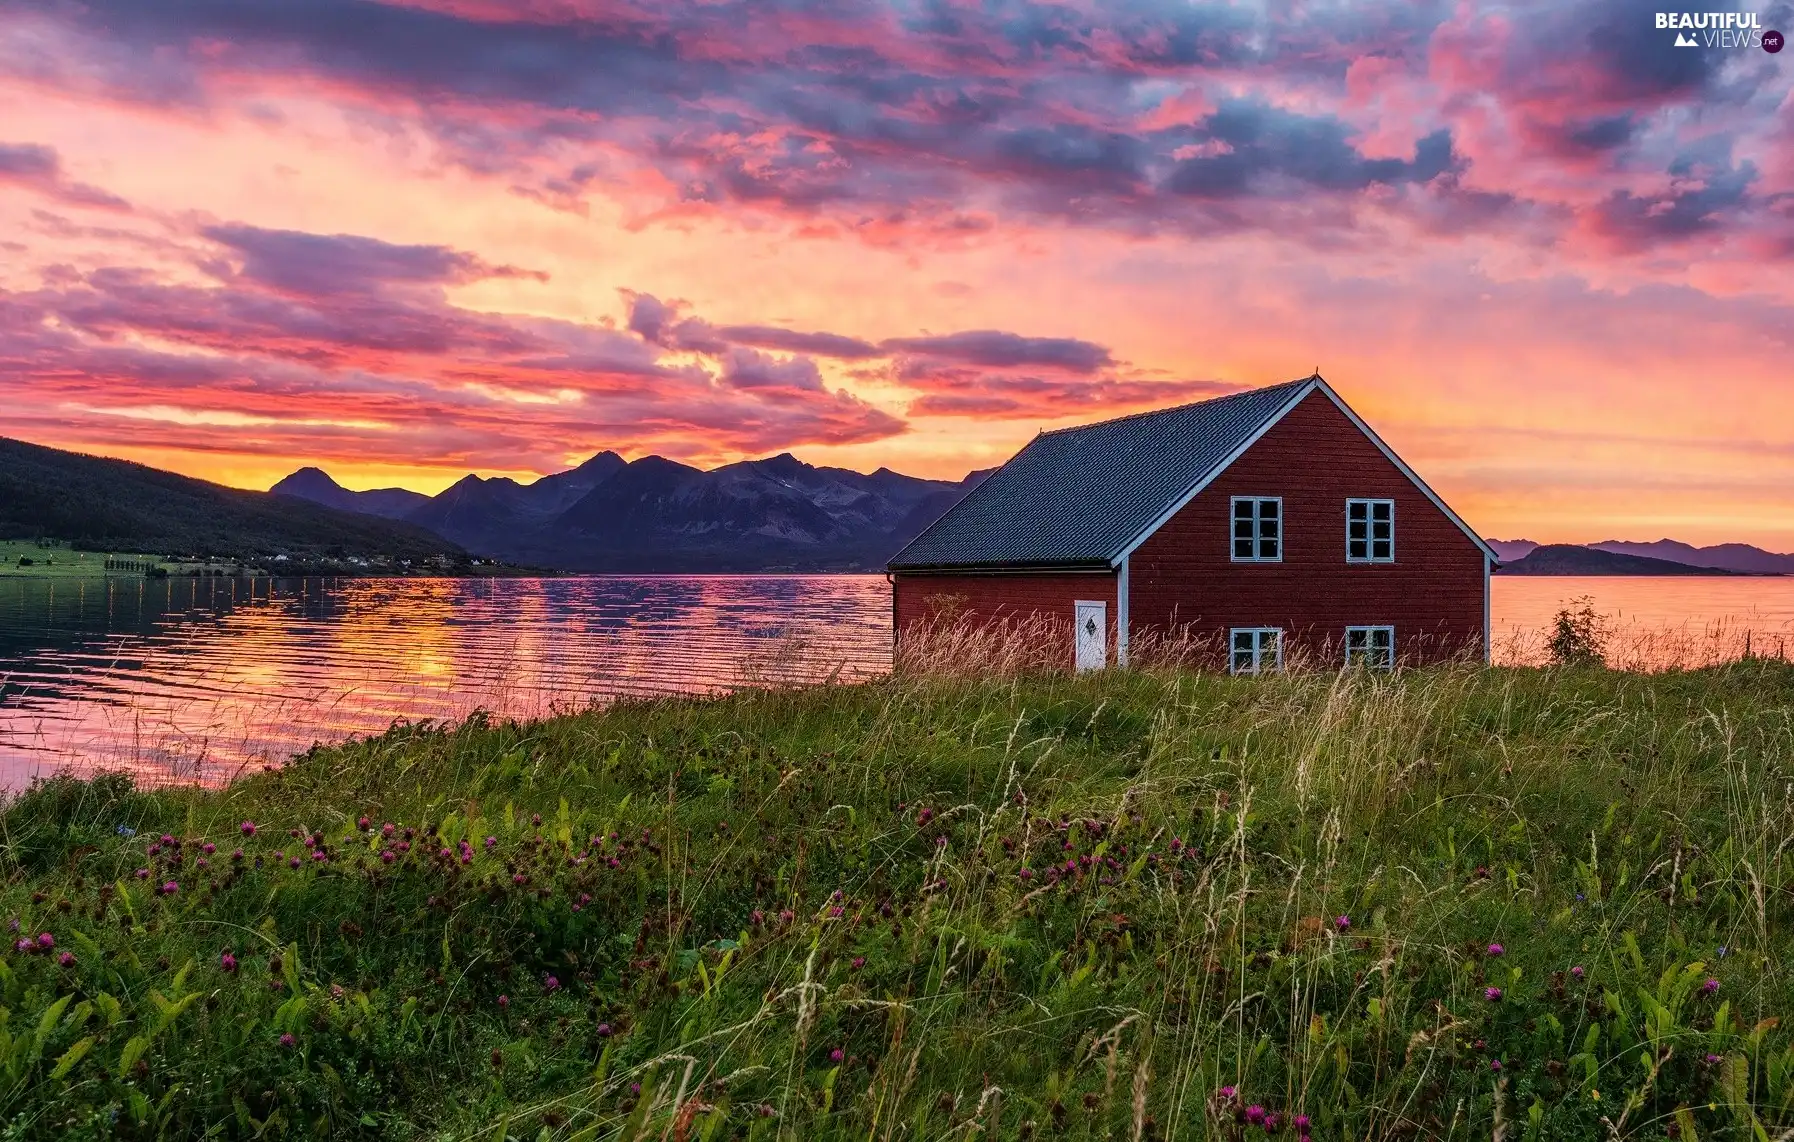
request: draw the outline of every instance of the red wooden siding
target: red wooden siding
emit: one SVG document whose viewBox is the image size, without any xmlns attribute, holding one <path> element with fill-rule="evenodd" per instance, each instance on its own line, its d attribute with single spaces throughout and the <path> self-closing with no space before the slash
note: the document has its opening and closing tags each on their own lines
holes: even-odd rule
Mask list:
<svg viewBox="0 0 1794 1142">
<path fill-rule="evenodd" d="M 1065 620 L 1065 666 L 1070 667 L 1074 660 L 1072 625 L 1076 600 L 1099 600 L 1106 603 L 1110 628 L 1107 643 L 1110 661 L 1116 657 L 1117 575 L 1109 573 L 984 574 L 899 572 L 894 578 L 894 625 L 899 635 L 911 623 L 939 619 L 944 613 L 970 621 L 989 622 L 1038 615 Z"/>
<path fill-rule="evenodd" d="M 1191 623 L 1190 632 L 1218 639 L 1234 626 L 1283 627 L 1289 648 L 1343 658 L 1342 642 L 1347 625 L 1394 625 L 1398 652 L 1408 661 L 1434 660 L 1482 646 L 1484 635 L 1484 555 L 1471 539 L 1421 492 L 1323 393 L 1313 392 L 1133 553 L 1128 570 L 1130 631 L 1138 633 Z M 1233 496 L 1282 497 L 1284 555 L 1281 563 L 1232 563 L 1230 516 Z M 1346 563 L 1346 498 L 1392 499 L 1395 503 L 1395 562 L 1391 565 Z"/>
</svg>

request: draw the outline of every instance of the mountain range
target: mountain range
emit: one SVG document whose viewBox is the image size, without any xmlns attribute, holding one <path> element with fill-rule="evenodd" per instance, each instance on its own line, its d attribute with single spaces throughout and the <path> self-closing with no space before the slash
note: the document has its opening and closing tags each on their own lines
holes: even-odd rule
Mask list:
<svg viewBox="0 0 1794 1142">
<path fill-rule="evenodd" d="M 1667 538 L 1648 542 L 1608 540 L 1582 545 L 1542 545 L 1529 540 L 1489 540 L 1489 544 L 1503 560 L 1503 573 L 1564 574 L 1684 574 L 1679 568 L 1748 575 L 1794 574 L 1794 554 L 1776 553 L 1738 542 L 1699 547 Z M 1657 570 L 1643 570 L 1643 565 L 1626 563 L 1626 558 L 1671 565 Z M 1539 569 L 1547 565 L 1561 569 L 1547 571 Z M 1617 560 L 1602 556 L 1623 557 Z"/>
<path fill-rule="evenodd" d="M 232 488 L 125 461 L 69 452 L 0 437 L 0 538 L 51 536 L 93 549 L 275 561 L 283 569 L 346 570 L 372 562 L 391 569 L 467 567 L 468 553 L 509 563 L 574 571 L 667 572 L 858 571 L 881 569 L 887 559 L 990 473 L 980 470 L 958 481 L 919 479 L 882 468 L 870 474 L 807 464 L 787 454 L 705 470 L 653 455 L 632 461 L 605 450 L 575 468 L 528 482 L 469 475 L 433 497 L 398 488 L 351 492 L 317 467 L 301 468 L 264 493 Z M 1699 547 L 1670 539 L 1568 545 L 1491 539 L 1505 574 L 1599 575 L 1794 574 L 1794 557 L 1735 542 Z"/>
<path fill-rule="evenodd" d="M 0 437 L 0 538 L 55 537 L 92 550 L 152 553 L 172 557 L 194 556 L 320 570 L 341 569 L 377 560 L 395 570 L 403 566 L 462 567 L 467 553 L 423 527 L 289 497 L 231 488 L 135 463 L 60 450 Z"/>
<path fill-rule="evenodd" d="M 807 464 L 788 454 L 704 470 L 655 455 L 629 461 L 606 450 L 572 469 L 527 483 L 468 475 L 432 498 L 402 489 L 347 490 L 318 468 L 302 468 L 274 485 L 271 493 L 424 527 L 476 554 L 511 562 L 587 572 L 879 571 L 885 561 L 988 474 L 976 471 L 960 481 L 927 480 L 881 469 L 869 474 Z"/>
</svg>

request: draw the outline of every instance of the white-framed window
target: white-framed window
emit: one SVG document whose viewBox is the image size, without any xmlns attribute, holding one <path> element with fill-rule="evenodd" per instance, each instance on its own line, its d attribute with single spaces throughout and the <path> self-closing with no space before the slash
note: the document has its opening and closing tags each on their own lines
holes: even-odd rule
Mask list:
<svg viewBox="0 0 1794 1142">
<path fill-rule="evenodd" d="M 1282 499 L 1275 497 L 1236 497 L 1232 498 L 1232 537 L 1231 544 L 1232 560 L 1238 562 L 1280 562 L 1282 557 Z"/>
<path fill-rule="evenodd" d="M 1361 666 L 1376 670 L 1392 670 L 1395 663 L 1395 650 L 1394 627 L 1389 625 L 1367 626 L 1347 626 L 1345 636 L 1345 662 L 1348 667 Z"/>
<path fill-rule="evenodd" d="M 1347 538 L 1346 557 L 1348 563 L 1394 563 L 1394 501 L 1390 499 L 1365 499 L 1353 498 L 1346 501 Z"/>
<path fill-rule="evenodd" d="M 1282 669 L 1282 630 L 1274 627 L 1232 628 L 1230 632 L 1230 672 L 1236 674 L 1250 674 Z"/>
</svg>

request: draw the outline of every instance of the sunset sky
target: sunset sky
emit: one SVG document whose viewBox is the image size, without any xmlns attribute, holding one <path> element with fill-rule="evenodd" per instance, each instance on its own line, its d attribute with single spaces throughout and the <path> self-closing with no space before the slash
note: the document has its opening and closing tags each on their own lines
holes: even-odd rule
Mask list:
<svg viewBox="0 0 1794 1142">
<path fill-rule="evenodd" d="M 953 478 L 1003 460 L 1038 430 L 1321 373 L 1484 535 L 1552 541 L 1674 538 L 1794 547 L 1794 51 L 1675 47 L 1648 3 L 1002 3 L 848 0 L 0 0 L 0 435 L 126 458 L 251 488 L 315 463 L 349 486 L 438 490 L 469 471 L 531 479 L 607 448 L 707 465 L 789 451 L 810 462 Z M 1794 31 L 1794 5 L 1752 6 L 1763 27 Z"/>
</svg>

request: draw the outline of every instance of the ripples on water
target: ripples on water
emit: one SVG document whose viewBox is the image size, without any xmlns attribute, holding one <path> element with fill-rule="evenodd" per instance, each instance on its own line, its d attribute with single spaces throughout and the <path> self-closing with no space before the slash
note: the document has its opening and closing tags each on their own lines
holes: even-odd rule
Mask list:
<svg viewBox="0 0 1794 1142">
<path fill-rule="evenodd" d="M 862 678 L 889 668 L 889 589 L 882 576 L 548 578 L 544 580 L 64 580 L 0 579 L 0 784 L 16 788 L 34 772 L 66 766 L 127 768 L 150 780 L 226 778 L 241 767 L 283 758 L 313 743 L 383 730 L 395 720 L 459 719 L 479 708 L 509 716 L 539 716 L 621 696 L 720 691 L 752 684 Z"/>
<path fill-rule="evenodd" d="M 396 719 L 450 721 L 481 708 L 503 716 L 538 716 L 623 696 L 722 691 L 746 685 L 871 677 L 889 668 L 890 594 L 883 576 L 611 577 L 534 580 L 0 579 L 0 787 L 18 788 L 34 773 L 64 768 L 128 768 L 147 780 L 216 780 L 321 742 L 382 731 Z M 1497 660 L 1536 661 L 1552 616 L 1566 601 L 1585 594 L 1613 620 L 1618 662 L 1627 666 L 1701 665 L 1753 651 L 1794 654 L 1794 578 L 1589 579 L 1498 577 L 1493 586 Z"/>
</svg>

